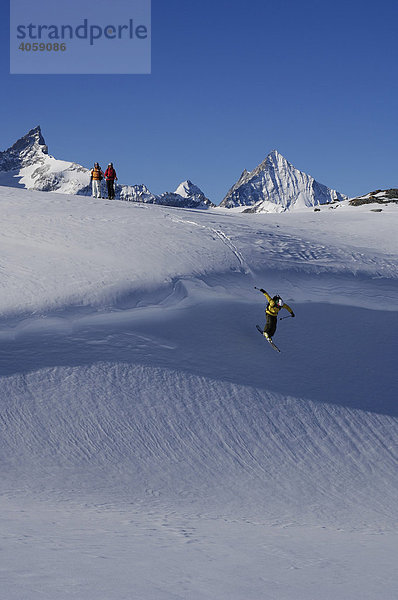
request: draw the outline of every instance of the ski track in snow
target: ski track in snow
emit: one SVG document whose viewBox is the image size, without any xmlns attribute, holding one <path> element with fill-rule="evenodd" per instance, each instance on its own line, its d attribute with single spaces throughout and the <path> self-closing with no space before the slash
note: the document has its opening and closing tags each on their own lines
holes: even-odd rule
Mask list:
<svg viewBox="0 0 398 600">
<path fill-rule="evenodd" d="M 0 584 L 6 600 L 78 599 L 207 600 L 211 598 L 234 600 L 348 600 L 395 600 L 397 585 L 395 558 L 397 547 L 397 390 L 395 372 L 398 308 L 396 227 L 397 213 L 393 207 L 380 216 L 364 210 L 283 215 L 240 215 L 223 211 L 192 211 L 0 189 L 5 221 L 0 236 L 0 441 L 2 486 L 0 496 L 2 534 Z M 253 289 L 254 284 L 282 294 L 298 317 L 278 324 L 276 341 L 283 353 L 274 354 L 254 328 L 264 321 L 265 298 Z"/>
<path fill-rule="evenodd" d="M 200 228 L 204 229 L 216 235 L 219 240 L 229 249 L 236 258 L 240 266 L 240 270 L 245 274 L 252 274 L 251 270 L 243 256 L 231 239 L 224 231 L 219 228 L 218 229 L 201 224 L 191 220 L 183 219 L 179 219 L 173 216 L 172 221 L 183 224 L 188 223 Z"/>
</svg>

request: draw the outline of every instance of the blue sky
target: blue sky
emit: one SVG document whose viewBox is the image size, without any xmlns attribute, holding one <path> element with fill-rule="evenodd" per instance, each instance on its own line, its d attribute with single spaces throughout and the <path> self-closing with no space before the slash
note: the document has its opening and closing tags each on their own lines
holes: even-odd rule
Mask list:
<svg viewBox="0 0 398 600">
<path fill-rule="evenodd" d="M 398 4 L 395 0 L 335 2 L 280 0 L 276 2 L 250 0 L 246 3 L 220 0 L 152 0 L 152 75 L 9 75 L 9 26 L 6 11 L 1 22 L 0 82 L 2 109 L 0 117 L 0 149 L 5 149 L 35 125 L 40 124 L 51 155 L 90 166 L 95 159 L 104 165 L 113 160 L 121 183 L 144 183 L 155 193 L 174 190 L 182 180 L 189 179 L 201 187 L 208 197 L 218 203 L 245 168 L 252 170 L 271 150 L 276 149 L 298 168 L 312 175 L 319 181 L 351 196 L 381 188 L 398 187 L 398 103 L 397 42 Z"/>
</svg>

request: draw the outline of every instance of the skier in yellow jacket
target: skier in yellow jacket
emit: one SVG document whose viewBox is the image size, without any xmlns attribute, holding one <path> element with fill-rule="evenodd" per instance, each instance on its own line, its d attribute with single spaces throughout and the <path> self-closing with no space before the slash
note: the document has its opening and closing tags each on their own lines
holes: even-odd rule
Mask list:
<svg viewBox="0 0 398 600">
<path fill-rule="evenodd" d="M 277 317 L 280 310 L 284 308 L 290 313 L 292 317 L 296 317 L 293 311 L 288 305 L 283 302 L 282 298 L 278 294 L 272 297 L 263 289 L 255 288 L 264 294 L 267 299 L 268 303 L 266 310 L 266 323 L 264 329 L 263 334 L 269 341 L 275 333 L 277 325 Z"/>
</svg>

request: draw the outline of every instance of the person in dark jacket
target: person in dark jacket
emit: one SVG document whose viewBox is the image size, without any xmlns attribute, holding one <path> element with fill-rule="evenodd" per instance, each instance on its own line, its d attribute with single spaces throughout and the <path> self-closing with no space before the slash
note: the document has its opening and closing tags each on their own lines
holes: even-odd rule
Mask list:
<svg viewBox="0 0 398 600">
<path fill-rule="evenodd" d="M 292 317 L 296 317 L 293 311 L 288 305 L 283 302 L 282 298 L 278 295 L 271 297 L 263 288 L 258 290 L 263 293 L 267 299 L 268 303 L 266 309 L 266 323 L 264 329 L 263 334 L 267 339 L 271 340 L 272 336 L 275 334 L 277 326 L 277 318 L 278 314 L 281 309 L 285 309 L 290 313 Z"/>
<path fill-rule="evenodd" d="M 109 163 L 104 175 L 105 175 L 105 179 L 107 184 L 108 198 L 109 199 L 114 199 L 115 197 L 115 182 L 117 179 L 116 172 L 114 168 L 113 167 L 113 163 Z"/>
</svg>

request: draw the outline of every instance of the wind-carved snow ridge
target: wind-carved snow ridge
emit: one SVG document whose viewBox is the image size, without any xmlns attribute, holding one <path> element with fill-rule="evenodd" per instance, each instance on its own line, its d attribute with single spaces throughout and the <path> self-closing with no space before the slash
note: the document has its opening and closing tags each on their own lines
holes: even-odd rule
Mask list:
<svg viewBox="0 0 398 600">
<path fill-rule="evenodd" d="M 249 207 L 246 212 L 281 212 L 298 208 L 312 207 L 318 205 L 347 199 L 347 197 L 317 182 L 313 177 L 302 172 L 297 169 L 275 150 L 269 154 L 263 162 L 250 172 L 244 170 L 238 181 L 230 190 L 219 206 L 228 208 Z"/>
</svg>

